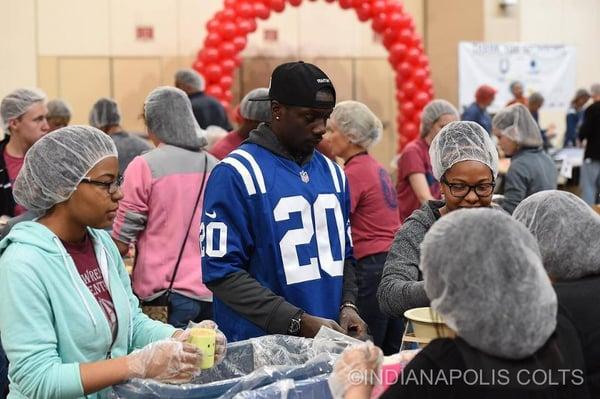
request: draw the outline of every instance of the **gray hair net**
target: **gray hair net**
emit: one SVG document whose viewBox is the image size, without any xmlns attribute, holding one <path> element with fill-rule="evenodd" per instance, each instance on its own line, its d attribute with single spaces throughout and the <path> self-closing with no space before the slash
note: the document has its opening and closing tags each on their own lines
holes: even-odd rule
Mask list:
<svg viewBox="0 0 600 399">
<path fill-rule="evenodd" d="M 600 96 L 600 83 L 596 83 L 592 85 L 590 89 L 590 94 L 593 96 Z"/>
<path fill-rule="evenodd" d="M 537 193 L 525 199 L 518 205 L 513 214 L 514 218 L 524 224 L 537 239 L 544 266 L 550 276 L 558 280 L 569 280 L 578 279 L 586 276 L 600 273 L 600 216 L 595 212 L 582 200 L 572 193 L 555 190 L 550 190 Z"/>
<path fill-rule="evenodd" d="M 175 80 L 176 84 L 182 84 L 196 90 L 203 91 L 205 88 L 205 82 L 202 76 L 194 69 L 187 68 L 178 70 L 175 75 Z"/>
<path fill-rule="evenodd" d="M 516 142 L 520 147 L 539 147 L 543 145 L 543 141 L 540 129 L 527 108 L 521 104 L 514 104 L 499 111 L 494 117 L 492 121 L 493 128 L 500 130 L 501 134 Z"/>
<path fill-rule="evenodd" d="M 33 145 L 26 154 L 23 166 L 15 181 L 13 188 L 13 194 L 16 202 L 37 214 L 42 214 L 57 204 L 68 200 L 80 182 L 98 162 L 109 157 L 117 157 L 117 151 L 113 140 L 103 132 L 91 126 L 74 125 L 56 130 L 44 136 Z"/>
<path fill-rule="evenodd" d="M 121 116 L 118 105 L 115 101 L 109 98 L 100 98 L 93 106 L 89 115 L 89 123 L 90 125 L 100 129 L 109 126 L 115 126 L 120 124 Z"/>
<path fill-rule="evenodd" d="M 264 122 L 270 122 L 271 118 L 271 105 L 269 101 L 252 101 L 257 98 L 268 97 L 269 88 L 258 88 L 251 91 L 245 95 L 240 104 L 240 114 L 244 119 L 253 121 Z"/>
<path fill-rule="evenodd" d="M 423 110 L 421 117 L 420 136 L 425 137 L 429 133 L 433 126 L 439 118 L 443 115 L 454 115 L 458 119 L 460 119 L 458 112 L 454 106 L 446 100 L 441 99 L 437 99 L 428 103 Z"/>
<path fill-rule="evenodd" d="M 0 117 L 2 121 L 2 127 L 5 133 L 8 133 L 9 122 L 14 119 L 18 118 L 27 112 L 32 105 L 39 102 L 43 102 L 47 99 L 45 93 L 37 89 L 17 89 L 3 98 L 0 104 Z"/>
<path fill-rule="evenodd" d="M 494 143 L 485 129 L 475 122 L 465 121 L 457 121 L 447 124 L 436 136 L 430 145 L 429 152 L 434 176 L 438 181 L 454 164 L 464 161 L 477 161 L 482 163 L 489 167 L 495 179 L 498 173 L 498 153 Z"/>
<path fill-rule="evenodd" d="M 383 129 L 382 123 L 379 119 L 365 104 L 355 101 L 343 101 L 336 105 L 330 117 L 342 134 L 346 136 L 351 142 L 367 149 L 377 143 L 381 137 Z"/>
<path fill-rule="evenodd" d="M 503 212 L 487 208 L 457 210 L 445 216 L 433 225 L 422 242 L 420 266 L 423 272 L 425 291 L 431 302 L 432 308 L 440 314 L 448 326 L 469 344 L 487 354 L 510 359 L 521 359 L 531 355 L 542 347 L 556 329 L 557 297 L 542 263 L 536 240 L 524 226 Z"/>
<path fill-rule="evenodd" d="M 191 103 L 186 93 L 179 89 L 168 86 L 155 88 L 147 97 L 144 104 L 144 111 L 146 124 L 149 131 L 155 135 L 163 143 L 195 151 L 199 150 L 207 145 L 206 136 L 206 132 L 200 128 L 193 114 Z"/>
<path fill-rule="evenodd" d="M 48 113 L 46 118 L 55 118 L 70 119 L 72 115 L 72 112 L 68 104 L 64 101 L 60 99 L 53 99 L 47 103 Z"/>
</svg>

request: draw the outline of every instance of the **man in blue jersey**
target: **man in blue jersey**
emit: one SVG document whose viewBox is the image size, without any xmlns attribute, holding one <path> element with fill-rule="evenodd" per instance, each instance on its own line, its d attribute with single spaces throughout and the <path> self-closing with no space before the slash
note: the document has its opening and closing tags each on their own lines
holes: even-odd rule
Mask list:
<svg viewBox="0 0 600 399">
<path fill-rule="evenodd" d="M 272 119 L 251 132 L 248 139 L 213 169 L 207 184 L 202 217 L 201 234 L 203 281 L 214 294 L 215 319 L 230 340 L 235 341 L 268 334 L 285 334 L 312 337 L 324 326 L 359 336 L 366 335 L 366 325 L 359 317 L 355 303 L 358 291 L 349 228 L 350 196 L 345 176 L 341 168 L 314 149 L 326 131 L 326 122 L 335 104 L 335 89 L 326 74 L 314 65 L 301 62 L 281 64 L 272 73 L 269 95 L 257 101 L 271 101 Z"/>
</svg>

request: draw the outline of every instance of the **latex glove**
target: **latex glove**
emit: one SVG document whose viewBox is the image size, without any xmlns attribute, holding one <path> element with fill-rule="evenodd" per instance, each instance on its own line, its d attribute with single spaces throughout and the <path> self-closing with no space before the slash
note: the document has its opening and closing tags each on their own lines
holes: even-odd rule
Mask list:
<svg viewBox="0 0 600 399">
<path fill-rule="evenodd" d="M 368 338 L 367 325 L 361 318 L 354 308 L 347 306 L 342 308 L 340 312 L 340 324 L 343 330 L 344 329 L 346 334 L 350 336 L 355 338 L 364 340 Z"/>
<path fill-rule="evenodd" d="M 373 386 L 379 373 L 379 368 L 383 360 L 383 352 L 371 342 L 364 343 L 347 348 L 338 359 L 335 364 L 333 372 L 329 378 L 328 383 L 332 394 L 334 398 L 343 398 L 346 391 L 352 387 L 363 386 Z"/>
<path fill-rule="evenodd" d="M 127 356 L 127 364 L 130 378 L 138 378 L 153 379 L 164 382 L 179 383 L 189 382 L 198 371 L 197 365 L 201 360 L 202 356 L 198 349 L 192 345 L 172 339 L 168 339 L 154 342 L 141 349 L 135 351 Z"/>
<path fill-rule="evenodd" d="M 212 329 L 216 331 L 215 347 L 215 364 L 218 364 L 222 362 L 226 356 L 227 348 L 227 339 L 223 332 L 219 330 L 217 325 L 214 321 L 210 320 L 204 320 L 199 323 L 195 323 L 190 321 L 187 328 L 183 333 L 182 338 L 184 338 L 184 342 L 189 336 L 191 328 L 205 328 Z"/>
</svg>

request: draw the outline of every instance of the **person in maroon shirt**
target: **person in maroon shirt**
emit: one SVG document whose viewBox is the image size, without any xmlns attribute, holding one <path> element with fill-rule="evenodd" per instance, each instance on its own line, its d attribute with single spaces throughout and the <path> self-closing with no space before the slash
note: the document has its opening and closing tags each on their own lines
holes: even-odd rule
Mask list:
<svg viewBox="0 0 600 399">
<path fill-rule="evenodd" d="M 45 94 L 38 90 L 18 89 L 5 96 L 0 104 L 0 115 L 5 136 L 5 139 L 0 142 L 0 216 L 11 217 L 19 215 L 25 212 L 25 208 L 15 203 L 12 193 L 12 186 L 23 164 L 25 155 L 32 145 L 49 131 L 49 126 L 46 118 L 48 113 Z"/>
<path fill-rule="evenodd" d="M 245 95 L 240 104 L 239 111 L 242 121 L 242 125 L 236 130 L 231 132 L 214 144 L 210 151 L 210 153 L 220 160 L 226 157 L 229 153 L 237 148 L 242 142 L 248 138 L 250 131 L 256 129 L 261 122 L 269 122 L 271 117 L 270 103 L 263 101 L 253 101 L 254 98 L 260 98 L 268 95 L 268 88 L 256 88 Z"/>
<path fill-rule="evenodd" d="M 431 101 L 424 109 L 421 118 L 420 137 L 407 145 L 403 150 L 398 160 L 397 188 L 398 207 L 400 219 L 402 222 L 429 200 L 440 199 L 440 184 L 433 176 L 431 162 L 429 156 L 429 147 L 432 141 L 441 129 L 451 122 L 459 120 L 459 114 L 453 105 L 441 99 Z"/>
<path fill-rule="evenodd" d="M 403 329 L 403 320 L 390 318 L 380 312 L 376 296 L 377 290 L 389 248 L 400 225 L 397 208 L 396 194 L 389 175 L 382 165 L 366 151 L 379 140 L 383 130 L 381 122 L 366 105 L 353 101 L 346 101 L 338 104 L 334 109 L 327 124 L 328 138 L 333 154 L 345 161 L 345 173 L 348 179 L 351 197 L 350 218 L 355 257 L 357 261 L 357 281 L 359 290 L 357 304 L 360 316 L 367 323 L 375 344 L 382 348 L 387 355 L 399 352 Z"/>
</svg>

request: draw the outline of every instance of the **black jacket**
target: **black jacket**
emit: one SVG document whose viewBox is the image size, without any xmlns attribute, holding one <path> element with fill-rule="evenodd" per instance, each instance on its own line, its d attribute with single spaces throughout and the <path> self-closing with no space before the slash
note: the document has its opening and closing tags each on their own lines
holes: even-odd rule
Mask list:
<svg viewBox="0 0 600 399">
<path fill-rule="evenodd" d="M 188 95 L 191 102 L 193 114 L 201 128 L 205 129 L 209 126 L 213 125 L 218 126 L 227 131 L 231 131 L 232 127 L 228 119 L 224 107 L 214 98 L 202 92 L 198 92 Z"/>
<path fill-rule="evenodd" d="M 4 157 L 4 152 L 10 136 L 6 136 L 0 143 L 0 215 L 6 215 L 11 217 L 15 216 L 15 208 L 16 204 L 12 192 L 12 185 L 10 181 Z"/>
</svg>

